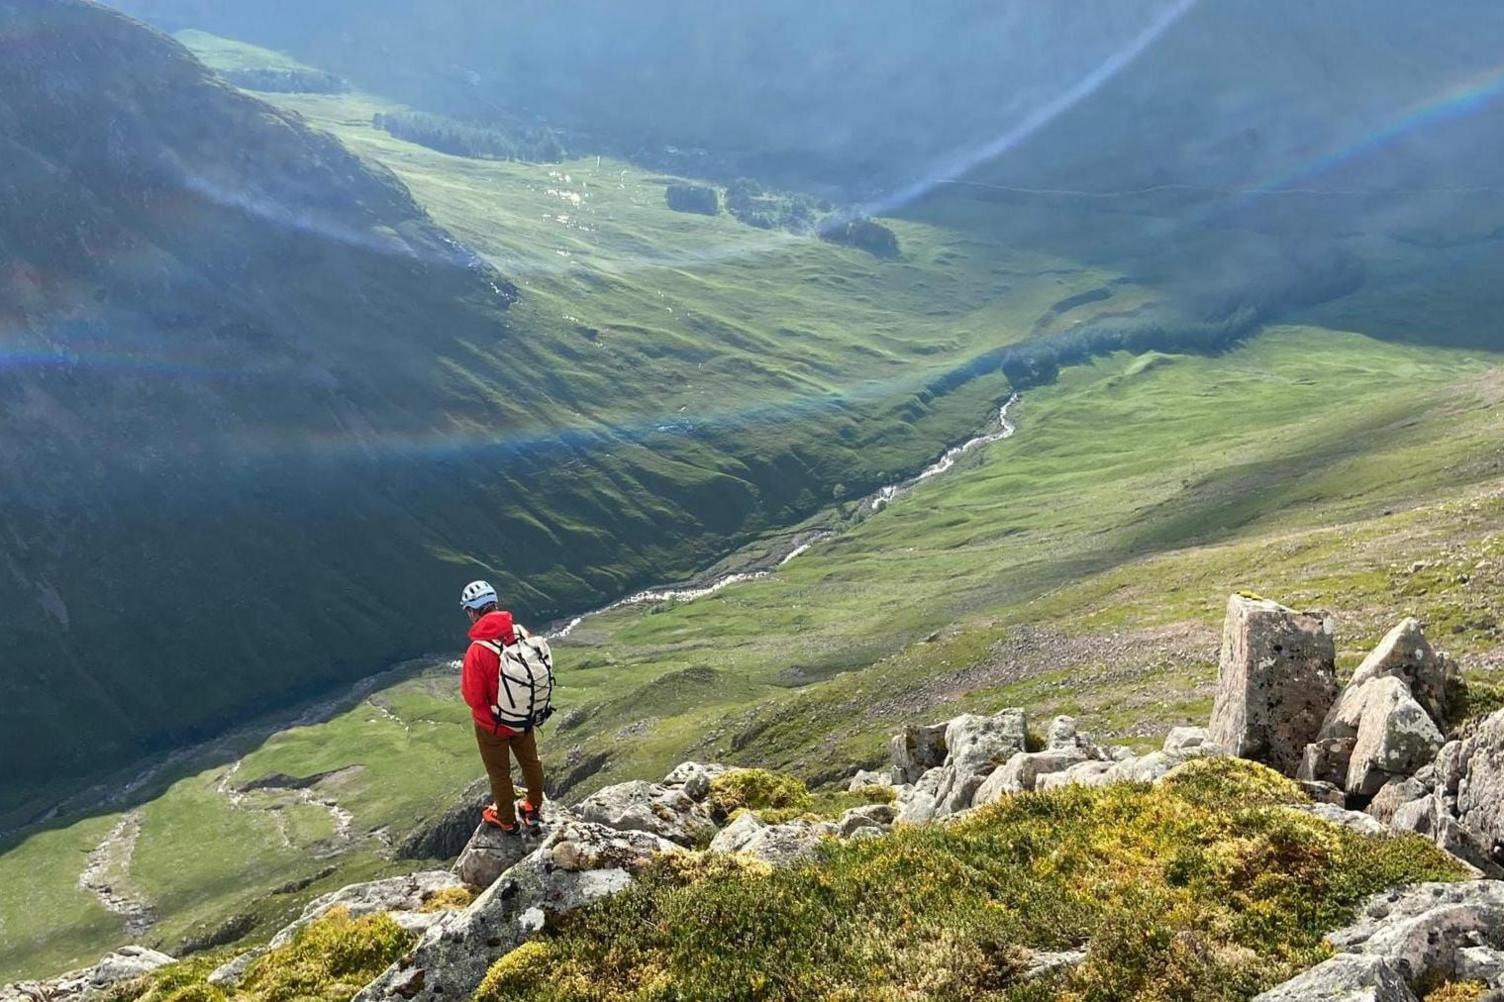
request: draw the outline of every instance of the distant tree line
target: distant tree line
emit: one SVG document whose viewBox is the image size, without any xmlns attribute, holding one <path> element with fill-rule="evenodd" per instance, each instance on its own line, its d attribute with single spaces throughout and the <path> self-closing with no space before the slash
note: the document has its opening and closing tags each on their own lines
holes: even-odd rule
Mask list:
<svg viewBox="0 0 1504 1002">
<path fill-rule="evenodd" d="M 899 248 L 896 235 L 890 228 L 869 218 L 833 218 L 821 223 L 819 230 L 820 237 L 825 240 L 858 248 L 881 258 L 895 258 L 899 256 Z"/>
<path fill-rule="evenodd" d="M 714 187 L 684 183 L 670 183 L 666 190 L 666 201 L 669 208 L 676 211 L 713 215 L 719 214 L 720 206 L 719 195 Z"/>
<path fill-rule="evenodd" d="M 498 127 L 474 124 L 431 113 L 405 111 L 393 113 L 377 113 L 373 118 L 373 125 L 399 138 L 448 154 L 473 158 L 541 163 L 560 162 L 566 152 L 557 135 L 547 127 L 529 127 L 516 130 L 505 130 Z"/>
<path fill-rule="evenodd" d="M 804 193 L 772 190 L 749 177 L 738 177 L 725 188 L 725 206 L 730 214 L 744 224 L 763 229 L 780 229 L 799 234 L 815 234 L 827 241 L 855 247 L 882 258 L 897 258 L 900 252 L 896 234 L 889 228 L 867 217 L 854 217 L 842 212 L 835 212 L 832 204 Z M 665 195 L 668 206 L 676 211 L 714 215 L 719 212 L 720 202 L 716 188 L 683 182 L 671 182 L 666 186 Z"/>
<path fill-rule="evenodd" d="M 726 205 L 729 212 L 742 223 L 763 229 L 781 229 L 799 233 L 808 233 L 814 229 L 820 212 L 829 210 L 829 203 L 821 203 L 808 194 L 768 190 L 753 178 L 741 177 L 730 183 L 726 190 Z"/>
<path fill-rule="evenodd" d="M 342 93 L 349 89 L 347 82 L 334 74 L 315 69 L 273 68 L 246 68 L 221 71 L 221 76 L 233 85 L 250 90 L 272 93 L 312 93 L 329 94 Z"/>
</svg>

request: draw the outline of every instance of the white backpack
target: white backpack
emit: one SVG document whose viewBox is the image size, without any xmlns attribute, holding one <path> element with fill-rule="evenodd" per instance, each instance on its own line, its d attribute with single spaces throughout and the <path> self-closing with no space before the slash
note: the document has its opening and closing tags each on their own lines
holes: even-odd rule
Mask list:
<svg viewBox="0 0 1504 1002">
<path fill-rule="evenodd" d="M 520 626 L 515 628 L 516 641 L 506 647 L 495 641 L 479 640 L 474 642 L 497 654 L 499 659 L 499 673 L 496 703 L 490 708 L 497 722 L 514 730 L 527 731 L 544 723 L 552 713 L 551 701 L 554 684 L 551 650 L 546 639 L 541 636 L 529 635 Z"/>
</svg>

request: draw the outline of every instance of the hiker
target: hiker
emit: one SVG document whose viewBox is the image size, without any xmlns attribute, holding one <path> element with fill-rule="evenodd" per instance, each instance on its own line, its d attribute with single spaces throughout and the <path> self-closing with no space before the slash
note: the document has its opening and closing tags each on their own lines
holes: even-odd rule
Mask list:
<svg viewBox="0 0 1504 1002">
<path fill-rule="evenodd" d="M 544 796 L 544 775 L 536 744 L 536 731 L 531 720 L 515 728 L 501 721 L 498 707 L 502 650 L 529 636 L 508 611 L 499 609 L 496 590 L 487 581 L 474 581 L 462 590 L 461 603 L 472 624 L 468 634 L 472 642 L 463 660 L 461 693 L 471 710 L 480 754 L 490 781 L 492 803 L 481 812 L 483 821 L 508 833 L 518 833 L 523 825 L 532 833 L 541 829 L 540 809 Z M 515 792 L 511 775 L 510 755 L 515 755 L 521 768 L 528 797 L 514 808 Z"/>
</svg>

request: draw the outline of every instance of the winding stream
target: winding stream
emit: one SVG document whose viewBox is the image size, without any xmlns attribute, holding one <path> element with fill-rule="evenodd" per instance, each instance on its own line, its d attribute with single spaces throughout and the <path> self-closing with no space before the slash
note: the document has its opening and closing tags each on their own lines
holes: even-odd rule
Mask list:
<svg viewBox="0 0 1504 1002">
<path fill-rule="evenodd" d="M 321 723 L 357 705 L 375 691 L 429 668 L 456 663 L 452 658 L 430 657 L 409 661 L 360 680 L 334 694 L 284 716 L 265 718 L 200 744 L 174 750 L 131 775 L 115 777 L 70 796 L 29 821 L 0 832 L 0 838 L 85 810 L 127 806 L 149 785 L 177 770 L 185 770 L 206 756 L 228 757 L 230 767 L 221 777 L 217 788 L 235 804 L 241 795 L 229 785 L 241 756 L 272 734 L 291 727 Z M 797 534 L 785 541 L 786 551 L 776 554 L 769 569 L 733 572 L 705 582 L 640 591 L 601 608 L 572 619 L 545 634 L 551 640 L 564 638 L 588 619 L 629 606 L 669 601 L 687 602 L 706 597 L 738 583 L 764 578 L 836 533 L 824 530 Z M 861 500 L 856 510 L 861 517 L 884 509 L 916 486 L 951 469 L 965 452 L 1011 437 L 1016 429 L 1007 414 L 1019 398 L 1016 394 L 1000 407 L 995 427 L 945 451 L 938 459 L 910 478 L 881 487 Z M 349 839 L 352 819 L 336 804 L 322 804 L 334 819 L 337 839 Z M 149 908 L 126 896 L 117 902 L 123 914 L 135 914 L 137 922 L 151 922 Z M 100 864 L 90 868 L 90 881 L 104 866 L 102 855 Z"/>
<path fill-rule="evenodd" d="M 962 455 L 976 448 L 1011 437 L 1016 427 L 1008 418 L 1009 409 L 1019 400 L 1015 393 L 999 409 L 996 428 L 967 440 L 947 450 L 934 462 L 910 478 L 881 487 L 861 500 L 857 511 L 862 514 L 872 514 L 885 508 L 914 487 L 951 469 Z M 765 578 L 771 574 L 771 569 L 731 573 L 704 584 L 644 590 L 625 597 L 599 609 L 578 616 L 544 635 L 550 640 L 564 639 L 586 620 L 626 607 L 668 601 L 687 602 L 706 597 L 737 583 Z M 829 531 L 794 537 L 790 549 L 778 557 L 776 566 L 781 567 L 833 534 Z"/>
</svg>

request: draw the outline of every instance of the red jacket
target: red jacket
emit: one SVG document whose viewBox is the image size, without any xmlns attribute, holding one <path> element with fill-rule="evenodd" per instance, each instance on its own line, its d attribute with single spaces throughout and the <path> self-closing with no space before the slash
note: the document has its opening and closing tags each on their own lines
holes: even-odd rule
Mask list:
<svg viewBox="0 0 1504 1002">
<path fill-rule="evenodd" d="M 496 653 L 484 646 L 472 642 L 464 657 L 461 680 L 461 692 L 476 724 L 499 735 L 510 736 L 518 732 L 496 722 L 491 707 L 496 704 L 498 697 L 500 659 Z M 497 642 L 504 647 L 517 641 L 511 612 L 497 610 L 484 615 L 472 625 L 468 635 L 472 641 L 483 640 Z"/>
</svg>

